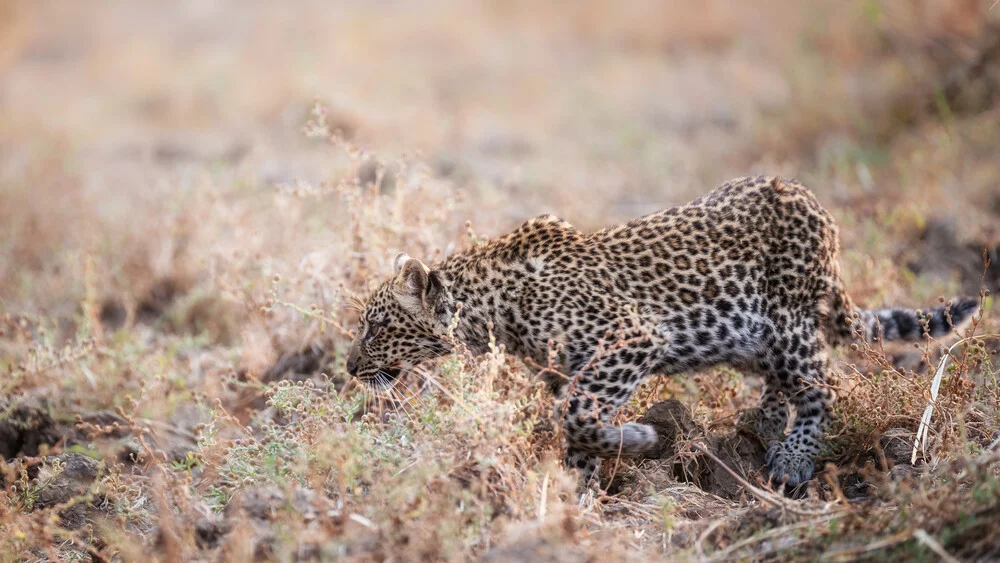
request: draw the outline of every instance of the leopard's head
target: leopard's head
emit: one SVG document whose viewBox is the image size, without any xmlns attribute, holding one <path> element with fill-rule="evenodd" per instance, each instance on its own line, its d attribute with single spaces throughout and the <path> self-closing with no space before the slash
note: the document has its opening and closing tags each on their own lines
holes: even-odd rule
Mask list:
<svg viewBox="0 0 1000 563">
<path fill-rule="evenodd" d="M 424 263 L 401 253 L 395 260 L 395 275 L 380 285 L 369 298 L 362 312 L 356 336 L 352 344 L 347 361 L 348 372 L 370 386 L 378 388 L 388 387 L 405 371 L 424 361 L 444 355 L 451 349 L 448 337 L 448 328 L 457 308 L 450 290 L 451 282 L 447 273 L 441 270 L 431 270 Z"/>
</svg>

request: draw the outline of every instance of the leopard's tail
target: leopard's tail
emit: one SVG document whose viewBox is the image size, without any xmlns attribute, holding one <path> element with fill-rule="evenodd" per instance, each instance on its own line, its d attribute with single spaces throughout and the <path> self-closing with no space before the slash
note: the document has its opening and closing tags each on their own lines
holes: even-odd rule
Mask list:
<svg viewBox="0 0 1000 563">
<path fill-rule="evenodd" d="M 964 298 L 956 299 L 936 308 L 921 311 L 905 308 L 887 308 L 872 310 L 857 309 L 847 294 L 842 289 L 834 292 L 830 305 L 831 340 L 835 343 L 845 343 L 855 340 L 859 331 L 863 334 L 864 340 L 870 343 L 880 341 L 920 341 L 926 333 L 935 338 L 947 335 L 968 322 L 979 308 L 979 300 Z"/>
</svg>

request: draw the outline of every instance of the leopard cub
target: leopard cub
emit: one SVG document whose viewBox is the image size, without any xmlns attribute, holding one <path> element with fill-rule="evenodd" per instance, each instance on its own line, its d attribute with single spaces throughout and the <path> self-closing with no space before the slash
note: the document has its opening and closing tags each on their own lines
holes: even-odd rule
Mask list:
<svg viewBox="0 0 1000 563">
<path fill-rule="evenodd" d="M 566 462 L 592 476 L 601 458 L 645 455 L 658 443 L 655 429 L 642 423 L 613 424 L 612 415 L 650 374 L 670 375 L 724 364 L 765 377 L 759 420 L 759 433 L 771 441 L 766 458 L 772 478 L 794 486 L 811 479 L 833 398 L 823 382 L 829 368 L 826 347 L 853 339 L 859 320 L 866 338 L 912 340 L 945 334 L 973 315 L 978 303 L 968 299 L 932 310 L 922 323 L 914 309 L 857 310 L 844 289 L 838 259 L 838 234 L 833 219 L 806 188 L 795 181 L 771 177 L 748 177 L 730 181 L 691 203 L 588 234 L 553 216 L 536 217 L 507 235 L 456 254 L 431 267 L 404 254 L 397 257 L 394 277 L 382 283 L 369 299 L 347 361 L 347 371 L 374 386 L 389 386 L 405 369 L 451 351 L 449 330 L 458 311 L 453 336 L 474 352 L 485 353 L 492 335 L 510 352 L 546 365 L 550 343 L 555 342 L 568 383 L 557 387 L 566 407 L 563 422 L 568 440 Z M 791 406 L 795 420 L 785 437 Z"/>
</svg>

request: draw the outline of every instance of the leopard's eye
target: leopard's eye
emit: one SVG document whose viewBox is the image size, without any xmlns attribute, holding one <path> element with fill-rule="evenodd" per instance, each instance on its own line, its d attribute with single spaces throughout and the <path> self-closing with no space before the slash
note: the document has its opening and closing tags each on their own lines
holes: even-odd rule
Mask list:
<svg viewBox="0 0 1000 563">
<path fill-rule="evenodd" d="M 367 331 L 364 338 L 365 342 L 371 342 L 379 333 L 386 323 L 380 320 L 378 321 L 367 321 Z"/>
</svg>

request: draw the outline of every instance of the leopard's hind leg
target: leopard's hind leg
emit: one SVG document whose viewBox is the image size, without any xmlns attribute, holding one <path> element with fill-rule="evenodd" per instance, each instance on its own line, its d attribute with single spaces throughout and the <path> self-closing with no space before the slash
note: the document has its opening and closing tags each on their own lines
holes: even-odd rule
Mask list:
<svg viewBox="0 0 1000 563">
<path fill-rule="evenodd" d="M 614 424 L 612 418 L 617 408 L 631 397 L 636 389 L 649 374 L 651 367 L 657 363 L 658 355 L 652 347 L 640 341 L 634 345 L 615 347 L 591 362 L 572 377 L 559 391 L 563 410 L 561 414 L 568 445 L 566 464 L 592 474 L 599 463 L 600 458 L 629 457 L 641 456 L 650 453 L 655 449 L 658 439 L 656 431 L 649 425 L 637 423 Z"/>
</svg>

